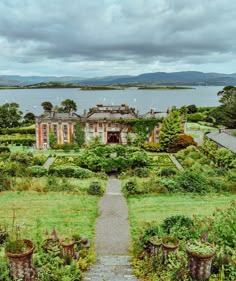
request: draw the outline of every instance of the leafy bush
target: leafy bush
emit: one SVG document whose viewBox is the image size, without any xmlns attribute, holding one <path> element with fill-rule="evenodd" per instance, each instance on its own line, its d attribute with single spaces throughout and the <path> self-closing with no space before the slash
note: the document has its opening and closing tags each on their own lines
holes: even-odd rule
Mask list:
<svg viewBox="0 0 236 281">
<path fill-rule="evenodd" d="M 33 165 L 40 166 L 41 166 L 46 162 L 47 158 L 46 156 L 39 154 L 35 155 L 33 157 Z"/>
<path fill-rule="evenodd" d="M 36 177 L 41 177 L 47 175 L 47 171 L 48 172 L 46 168 L 41 166 L 33 166 L 29 168 L 30 174 L 31 176 Z"/>
<path fill-rule="evenodd" d="M 145 167 L 139 167 L 134 170 L 134 175 L 141 178 L 148 177 L 150 173 L 149 169 Z"/>
<path fill-rule="evenodd" d="M 32 157 L 27 155 L 26 153 L 22 152 L 12 152 L 9 158 L 10 161 L 14 161 L 19 163 L 21 164 L 28 165 L 32 164 Z"/>
<path fill-rule="evenodd" d="M 178 171 L 174 168 L 170 167 L 164 167 L 162 168 L 161 168 L 159 172 L 159 176 L 165 176 L 167 177 L 175 175 L 177 172 Z"/>
<path fill-rule="evenodd" d="M 160 145 L 159 143 L 149 142 L 147 144 L 146 142 L 143 146 L 144 149 L 148 151 L 156 152 L 160 152 L 161 150 Z"/>
<path fill-rule="evenodd" d="M 0 146 L 0 153 L 6 153 L 10 152 L 10 149 L 6 146 Z"/>
<path fill-rule="evenodd" d="M 80 179 L 92 177 L 93 173 L 90 170 L 79 167 L 72 165 L 62 165 L 60 166 L 54 166 L 50 167 L 49 172 L 49 174 L 54 175 L 60 177 L 71 177 L 80 178 Z"/>
<path fill-rule="evenodd" d="M 207 191 L 208 189 L 208 183 L 206 177 L 205 177 L 201 174 L 194 171 L 189 170 L 185 170 L 177 176 L 176 177 L 176 182 L 180 189 L 182 189 L 187 192 L 192 192 L 203 193 Z"/>
<path fill-rule="evenodd" d="M 176 137 L 169 143 L 168 150 L 168 152 L 173 153 L 175 153 L 179 151 L 180 150 L 184 149 L 189 146 L 196 145 L 196 144 L 194 140 L 191 136 L 187 135 L 180 135 Z"/>
<path fill-rule="evenodd" d="M 138 180 L 132 179 L 134 180 L 130 180 L 126 182 L 123 188 L 123 190 L 126 196 L 138 194 L 140 193 L 139 188 L 137 181 Z"/>
<path fill-rule="evenodd" d="M 173 227 L 177 227 L 179 228 L 183 227 L 188 228 L 192 227 L 193 223 L 193 220 L 190 218 L 186 216 L 180 215 L 174 215 L 176 216 L 171 216 L 166 218 L 161 225 L 161 226 L 166 233 L 170 234 Z"/>
<path fill-rule="evenodd" d="M 104 189 L 102 187 L 101 183 L 97 181 L 94 181 L 90 183 L 88 190 L 88 194 L 92 195 L 96 195 L 100 196 L 103 195 L 104 191 Z"/>
<path fill-rule="evenodd" d="M 0 192 L 10 190 L 11 188 L 11 180 L 6 174 L 0 173 Z"/>
</svg>

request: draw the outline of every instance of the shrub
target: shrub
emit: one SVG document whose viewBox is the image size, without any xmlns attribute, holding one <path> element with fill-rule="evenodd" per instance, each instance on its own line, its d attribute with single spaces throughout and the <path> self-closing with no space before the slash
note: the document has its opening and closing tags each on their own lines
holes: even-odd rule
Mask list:
<svg viewBox="0 0 236 281">
<path fill-rule="evenodd" d="M 193 145 L 197 145 L 196 144 L 194 140 L 191 136 L 187 135 L 180 135 L 176 137 L 169 143 L 168 150 L 168 152 L 173 153 L 175 153 L 179 151 L 180 150 L 184 149 L 189 146 Z"/>
<path fill-rule="evenodd" d="M 171 216 L 166 218 L 161 225 L 164 231 L 169 234 L 171 233 L 171 229 L 174 227 L 178 227 L 179 228 L 183 227 L 188 228 L 192 227 L 193 223 L 193 220 L 190 218 L 186 216 L 180 215 L 174 215 L 176 216 Z"/>
<path fill-rule="evenodd" d="M 54 166 L 50 167 L 49 172 L 49 174 L 54 175 L 60 177 L 73 177 L 82 179 L 83 178 L 88 178 L 92 176 L 93 174 L 90 170 L 79 167 L 72 165 L 62 165 L 58 166 Z"/>
<path fill-rule="evenodd" d="M 33 158 L 33 165 L 40 166 L 42 166 L 44 164 L 47 159 L 47 157 L 43 155 L 39 155 L 41 154 L 37 155 L 34 155 Z"/>
<path fill-rule="evenodd" d="M 0 192 L 10 190 L 11 188 L 11 179 L 5 174 L 1 173 L 0 176 Z"/>
<path fill-rule="evenodd" d="M 187 117 L 188 118 L 188 122 L 196 122 L 203 121 L 205 119 L 205 115 L 201 113 L 195 113 L 191 114 L 188 114 Z"/>
<path fill-rule="evenodd" d="M 134 179 L 135 180 L 130 180 L 126 182 L 123 188 L 123 190 L 126 196 L 127 194 L 127 196 L 132 195 L 138 194 L 140 193 L 137 181 Z"/>
<path fill-rule="evenodd" d="M 8 147 L 4 146 L 0 146 L 0 153 L 6 153 L 10 152 L 10 149 Z"/>
<path fill-rule="evenodd" d="M 46 168 L 41 166 L 33 166 L 29 168 L 30 174 L 33 177 L 41 177 L 47 175 L 47 171 L 48 172 Z"/>
<path fill-rule="evenodd" d="M 143 147 L 145 150 L 155 152 L 160 152 L 161 150 L 160 145 L 159 143 L 149 142 L 147 143 L 145 143 Z"/>
<path fill-rule="evenodd" d="M 148 177 L 150 173 L 149 169 L 145 167 L 139 167 L 134 170 L 134 175 L 140 177 L 140 178 L 144 177 Z"/>
<path fill-rule="evenodd" d="M 205 177 L 201 174 L 197 172 L 188 170 L 186 170 L 177 176 L 176 177 L 176 182 L 179 187 L 180 188 L 187 192 L 193 192 L 202 193 L 207 191 L 208 189 L 208 183 L 206 177 Z"/>
<path fill-rule="evenodd" d="M 10 161 L 14 161 L 20 163 L 20 164 L 29 165 L 32 163 L 32 157 L 27 155 L 26 153 L 22 152 L 12 152 L 9 158 Z"/>
<path fill-rule="evenodd" d="M 88 190 L 88 194 L 92 195 L 96 195 L 100 196 L 104 193 L 104 189 L 102 187 L 101 183 L 97 181 L 92 181 L 94 182 L 91 182 L 89 187 Z"/>
<path fill-rule="evenodd" d="M 167 177 L 175 175 L 177 172 L 178 171 L 174 168 L 170 167 L 162 167 L 164 168 L 160 169 L 159 174 L 159 176 L 165 176 Z"/>
</svg>

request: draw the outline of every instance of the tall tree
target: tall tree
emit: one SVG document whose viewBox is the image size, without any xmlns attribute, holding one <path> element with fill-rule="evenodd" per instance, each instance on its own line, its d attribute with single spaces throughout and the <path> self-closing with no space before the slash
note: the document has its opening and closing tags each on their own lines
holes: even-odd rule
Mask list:
<svg viewBox="0 0 236 281">
<path fill-rule="evenodd" d="M 182 133 L 182 122 L 180 113 L 176 110 L 172 111 L 171 111 L 170 115 L 166 118 L 164 120 L 161 127 L 160 134 L 160 146 L 162 150 L 167 151 L 169 146 L 169 145 L 173 139 Z"/>
<path fill-rule="evenodd" d="M 44 111 L 51 111 L 53 107 L 52 103 L 48 101 L 44 101 L 46 102 L 42 102 L 41 105 L 43 107 Z"/>
<path fill-rule="evenodd" d="M 77 110 L 77 106 L 75 102 L 76 101 L 74 101 L 70 99 L 67 99 L 63 101 L 62 100 L 61 104 L 63 108 L 63 111 L 69 113 L 71 111 L 75 111 Z"/>
<path fill-rule="evenodd" d="M 5 128 L 9 127 L 7 128 L 17 127 L 19 126 L 22 118 L 22 114 L 23 114 L 19 109 L 19 104 L 15 103 L 7 103 L 0 106 L 0 127 Z"/>
<path fill-rule="evenodd" d="M 29 112 L 25 114 L 23 118 L 24 118 L 24 124 L 34 124 L 35 122 L 35 115 L 31 112 Z"/>
<path fill-rule="evenodd" d="M 218 96 L 220 97 L 220 101 L 221 105 L 218 109 L 223 119 L 222 124 L 230 128 L 236 128 L 236 87 L 232 86 L 226 86 L 222 91 L 218 92 Z"/>
</svg>

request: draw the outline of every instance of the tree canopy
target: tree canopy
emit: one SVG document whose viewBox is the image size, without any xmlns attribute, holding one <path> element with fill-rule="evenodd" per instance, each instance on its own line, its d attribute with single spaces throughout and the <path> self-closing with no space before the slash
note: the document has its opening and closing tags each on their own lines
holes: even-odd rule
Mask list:
<svg viewBox="0 0 236 281">
<path fill-rule="evenodd" d="M 23 114 L 19 109 L 19 104 L 15 103 L 6 103 L 1 106 L 0 107 L 0 127 L 3 128 L 7 128 L 18 127 L 20 124 L 22 118 L 22 114 Z"/>
<path fill-rule="evenodd" d="M 75 102 L 76 101 L 74 101 L 70 99 L 67 99 L 61 102 L 61 103 L 63 111 L 64 112 L 70 113 L 68 112 L 72 111 L 76 111 L 77 110 L 77 106 Z"/>
<path fill-rule="evenodd" d="M 162 150 L 167 151 L 170 143 L 171 143 L 171 141 L 179 135 L 181 134 L 182 130 L 182 122 L 180 113 L 176 110 L 173 110 L 168 117 L 164 119 L 160 132 L 160 145 Z"/>
<path fill-rule="evenodd" d="M 53 107 L 52 103 L 48 101 L 44 101 L 46 102 L 42 102 L 41 105 L 43 107 L 44 111 L 51 111 Z"/>
<path fill-rule="evenodd" d="M 223 125 L 224 125 L 230 128 L 236 128 L 236 87 L 232 86 L 226 86 L 222 91 L 218 92 L 218 96 L 220 97 L 220 102 L 221 104 L 219 108 L 218 109 L 220 117 L 221 115 Z"/>
</svg>

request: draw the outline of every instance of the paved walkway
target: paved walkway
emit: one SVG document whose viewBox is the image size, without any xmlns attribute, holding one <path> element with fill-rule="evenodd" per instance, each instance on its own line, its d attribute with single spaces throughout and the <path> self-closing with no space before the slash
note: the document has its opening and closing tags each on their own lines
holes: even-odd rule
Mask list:
<svg viewBox="0 0 236 281">
<path fill-rule="evenodd" d="M 54 163 L 55 158 L 53 157 L 48 157 L 48 158 L 44 164 L 43 166 L 47 169 L 49 169 L 50 165 L 52 165 L 53 161 Z"/>
<path fill-rule="evenodd" d="M 96 225 L 95 250 L 97 257 L 97 261 L 95 265 L 91 267 L 84 280 L 91 281 L 138 281 L 132 273 L 131 265 L 130 265 L 128 252 L 130 243 L 128 215 L 128 210 L 126 202 L 121 192 L 121 184 L 119 180 L 112 178 L 108 182 L 107 191 L 101 200 L 99 205 L 100 209 L 100 215 L 97 220 Z"/>
</svg>

